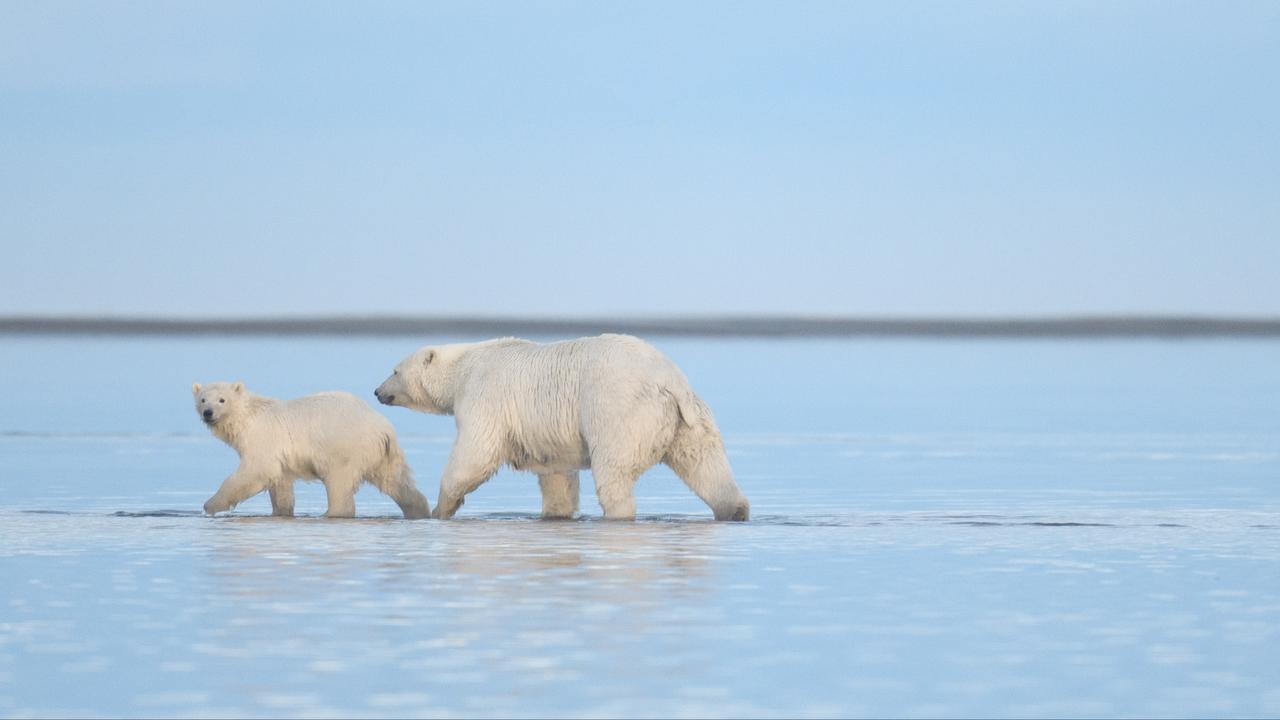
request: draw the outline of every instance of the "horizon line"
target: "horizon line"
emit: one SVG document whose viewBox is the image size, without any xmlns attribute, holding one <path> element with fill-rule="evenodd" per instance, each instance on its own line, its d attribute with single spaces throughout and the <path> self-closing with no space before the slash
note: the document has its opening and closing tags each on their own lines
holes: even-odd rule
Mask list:
<svg viewBox="0 0 1280 720">
<path fill-rule="evenodd" d="M 0 335 L 203 336 L 348 336 L 383 337 L 458 335 L 585 335 L 612 332 L 646 336 L 794 338 L 887 337 L 986 338 L 1208 338 L 1280 338 L 1280 316 L 1250 316 L 1167 314 L 1078 314 L 989 317 L 967 316 L 904 316 L 711 314 L 616 317 L 563 316 L 355 314 L 347 315 L 299 315 L 219 317 L 118 315 L 0 315 Z"/>
</svg>

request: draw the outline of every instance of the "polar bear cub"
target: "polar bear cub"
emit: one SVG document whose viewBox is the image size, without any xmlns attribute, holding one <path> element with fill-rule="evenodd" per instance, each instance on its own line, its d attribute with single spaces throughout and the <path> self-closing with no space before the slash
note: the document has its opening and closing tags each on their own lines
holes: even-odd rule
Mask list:
<svg viewBox="0 0 1280 720">
<path fill-rule="evenodd" d="M 579 509 L 579 470 L 590 468 L 605 517 L 633 520 L 636 512 L 634 486 L 640 474 L 658 462 L 666 463 L 712 510 L 717 520 L 747 520 L 750 506 L 734 480 L 719 431 L 709 408 L 693 391 L 684 375 L 671 360 L 643 340 L 623 335 L 604 335 L 543 345 L 515 338 L 422 348 L 401 361 L 374 394 L 381 403 L 456 417 L 457 435 L 442 478 L 435 516 L 449 519 L 473 491 L 504 465 L 537 473 L 542 490 L 542 517 L 570 517 Z"/>
<path fill-rule="evenodd" d="M 429 502 L 417 489 L 390 422 L 352 394 L 341 392 L 326 392 L 284 402 L 248 392 L 241 382 L 192 386 L 196 410 L 212 433 L 237 451 L 241 464 L 203 506 L 208 515 L 225 511 L 265 489 L 269 492 L 274 516 L 292 516 L 294 508 L 294 481 L 300 479 L 323 481 L 328 497 L 327 517 L 354 517 L 355 495 L 362 481 L 369 482 L 396 501 L 407 519 L 429 517 Z"/>
</svg>

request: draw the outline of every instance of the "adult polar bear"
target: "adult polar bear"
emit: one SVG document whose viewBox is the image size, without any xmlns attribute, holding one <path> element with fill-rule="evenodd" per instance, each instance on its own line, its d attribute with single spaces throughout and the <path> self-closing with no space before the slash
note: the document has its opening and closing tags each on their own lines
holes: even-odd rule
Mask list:
<svg viewBox="0 0 1280 720">
<path fill-rule="evenodd" d="M 606 519 L 635 518 L 634 484 L 642 472 L 660 461 L 668 465 L 713 510 L 716 520 L 747 520 L 750 506 L 736 484 L 710 409 L 694 393 L 684 375 L 671 360 L 640 339 L 623 335 L 604 335 L 544 345 L 513 338 L 422 348 L 401 361 L 374 394 L 380 402 L 434 414 L 455 415 L 458 433 L 443 475 L 435 515 L 449 519 L 463 503 L 464 496 L 486 481 L 502 464 L 539 474 L 544 518 L 570 517 L 579 508 L 579 469 L 591 469 Z"/>
</svg>

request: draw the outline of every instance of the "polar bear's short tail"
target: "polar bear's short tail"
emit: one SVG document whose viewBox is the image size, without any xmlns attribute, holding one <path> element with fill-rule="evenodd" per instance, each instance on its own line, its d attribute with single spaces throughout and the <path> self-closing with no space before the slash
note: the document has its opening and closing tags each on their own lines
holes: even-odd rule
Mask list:
<svg viewBox="0 0 1280 720">
<path fill-rule="evenodd" d="M 419 519 L 429 517 L 430 513 L 429 501 L 416 487 L 412 472 L 394 435 L 386 434 L 382 436 L 383 448 L 383 458 L 368 480 L 391 498 L 399 505 L 406 519 Z"/>
<path fill-rule="evenodd" d="M 721 436 L 709 407 L 690 390 L 668 392 L 676 402 L 681 420 L 672 443 L 663 459 L 694 493 L 710 506 L 717 520 L 746 521 L 749 517 L 749 502 L 741 492 L 733 477 Z"/>
</svg>

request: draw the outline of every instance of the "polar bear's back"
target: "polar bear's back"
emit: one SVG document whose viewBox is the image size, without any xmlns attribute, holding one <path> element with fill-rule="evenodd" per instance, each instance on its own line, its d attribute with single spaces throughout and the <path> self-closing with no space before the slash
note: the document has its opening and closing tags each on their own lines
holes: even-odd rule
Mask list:
<svg viewBox="0 0 1280 720">
<path fill-rule="evenodd" d="M 357 462 L 366 462 L 377 456 L 387 448 L 387 444 L 395 442 L 394 428 L 386 418 L 372 409 L 367 403 L 347 392 L 325 392 L 281 402 L 260 418 L 264 438 L 275 435 L 283 435 L 287 440 L 281 444 L 298 454 L 320 457 L 342 458 L 348 457 Z M 283 438 L 271 438 L 276 444 Z"/>
<path fill-rule="evenodd" d="M 468 379 L 455 413 L 463 425 L 504 445 L 504 453 L 515 468 L 559 470 L 586 467 L 597 448 L 609 445 L 643 445 L 647 463 L 654 463 L 671 440 L 679 421 L 678 398 L 692 395 L 687 380 L 671 360 L 643 340 L 625 335 L 605 335 L 547 344 L 513 340 L 487 343 L 468 352 Z"/>
<path fill-rule="evenodd" d="M 282 402 L 278 413 L 291 425 L 316 431 L 346 431 L 351 432 L 380 431 L 391 428 L 390 422 L 366 403 L 349 392 L 334 391 L 314 394 Z"/>
<path fill-rule="evenodd" d="M 485 385 L 502 387 L 504 392 L 550 399 L 553 394 L 561 400 L 586 393 L 613 393 L 635 383 L 687 389 L 688 381 L 674 362 L 648 343 L 633 336 L 614 334 L 542 344 L 516 340 L 499 342 L 486 349 L 476 380 Z"/>
</svg>

